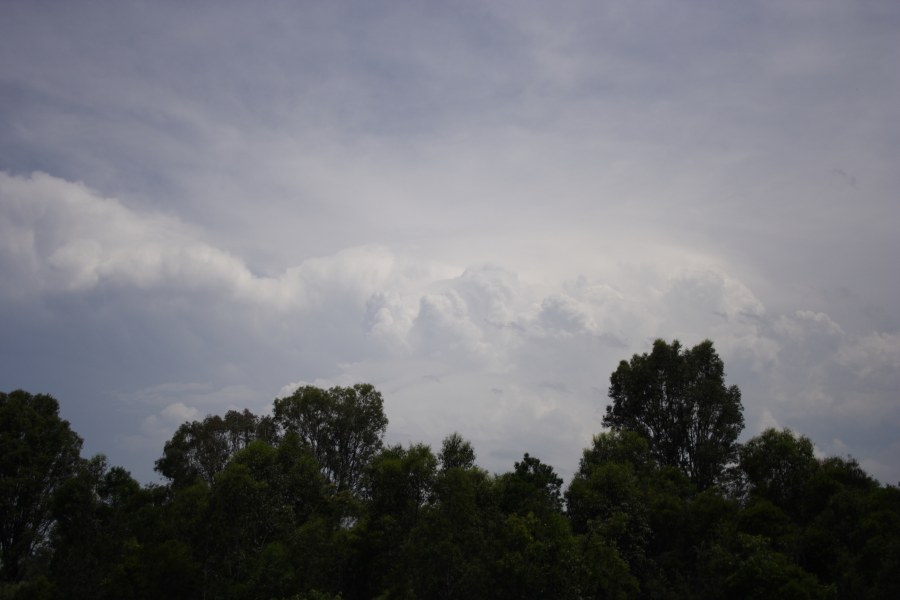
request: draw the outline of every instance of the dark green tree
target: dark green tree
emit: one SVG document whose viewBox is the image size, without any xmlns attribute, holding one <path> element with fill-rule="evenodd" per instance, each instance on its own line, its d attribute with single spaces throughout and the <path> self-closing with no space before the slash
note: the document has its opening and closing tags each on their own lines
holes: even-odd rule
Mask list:
<svg viewBox="0 0 900 600">
<path fill-rule="evenodd" d="M 867 552 L 867 546 L 871 549 L 879 547 L 880 543 L 870 544 L 886 532 L 889 537 L 900 532 L 900 506 L 896 502 L 900 499 L 895 493 L 893 506 L 876 507 L 872 501 L 881 496 L 879 484 L 862 470 L 856 460 L 830 457 L 820 461 L 815 473 L 807 483 L 802 511 L 804 521 L 808 521 L 801 534 L 798 562 L 822 581 L 831 583 L 837 588 L 838 598 L 869 598 L 892 597 L 876 593 L 876 582 L 866 578 L 867 574 L 894 572 L 899 568 L 896 544 L 892 557 L 889 544 L 881 548 L 879 552 Z M 886 586 L 896 588 L 898 579 L 894 575 L 893 583 Z"/>
<path fill-rule="evenodd" d="M 51 396 L 44 394 L 32 395 L 22 389 L 7 393 L 0 392 L 0 583 L 15 583 L 26 577 L 29 561 L 47 542 L 52 522 L 51 504 L 53 495 L 65 481 L 75 474 L 80 464 L 81 438 L 71 430 L 68 422 L 59 417 L 59 403 Z"/>
<path fill-rule="evenodd" d="M 356 529 L 357 567 L 356 588 L 351 597 L 373 598 L 386 594 L 390 597 L 403 597 L 411 594 L 412 582 L 409 575 L 414 559 L 410 536 L 431 501 L 434 482 L 437 472 L 437 460 L 428 445 L 416 444 L 407 448 L 397 445 L 385 448 L 375 456 L 365 471 L 363 482 L 365 505 L 364 516 Z"/>
<path fill-rule="evenodd" d="M 363 469 L 381 448 L 388 421 L 383 409 L 382 395 L 370 384 L 357 384 L 351 387 L 336 387 L 326 390 L 312 386 L 299 387 L 291 396 L 274 400 L 274 420 L 283 431 L 296 433 L 310 449 L 318 462 L 324 475 L 340 491 L 358 492 Z"/>
<path fill-rule="evenodd" d="M 592 448 L 585 450 L 578 469 L 566 492 L 567 511 L 575 532 L 590 539 L 598 538 L 628 564 L 636 574 L 643 569 L 650 530 L 645 483 L 653 466 L 646 440 L 632 431 L 612 431 L 595 436 Z M 609 557 L 609 564 L 615 567 L 617 560 Z"/>
<path fill-rule="evenodd" d="M 828 599 L 834 597 L 834 590 L 792 561 L 789 556 L 774 549 L 765 537 L 739 533 L 729 532 L 707 547 L 701 548 L 698 558 L 704 569 L 703 577 L 698 586 L 704 597 L 760 599 L 777 598 L 804 600 Z"/>
<path fill-rule="evenodd" d="M 257 570 L 256 560 L 262 557 L 273 560 L 277 557 L 277 544 L 282 544 L 293 529 L 293 507 L 281 497 L 281 478 L 276 449 L 262 442 L 255 442 L 238 452 L 221 473 L 217 475 L 211 490 L 208 521 L 210 526 L 211 574 L 208 587 L 223 597 L 253 598 L 250 587 L 252 583 L 281 596 L 290 590 L 273 589 L 270 580 L 252 582 Z M 286 569 L 280 575 L 281 581 L 290 583 L 293 578 L 292 569 Z"/>
<path fill-rule="evenodd" d="M 488 473 L 474 465 L 474 451 L 470 443 L 456 433 L 445 438 L 438 460 L 441 466 L 435 476 L 429 500 L 419 513 L 417 523 L 410 535 L 408 558 L 410 556 L 409 586 L 398 597 L 421 598 L 461 598 L 472 599 L 494 597 L 491 581 L 491 562 L 494 556 L 491 546 L 500 518 L 494 491 L 494 480 Z"/>
<path fill-rule="evenodd" d="M 746 488 L 745 492 L 753 497 L 765 499 L 794 517 L 798 517 L 807 485 L 818 468 L 818 462 L 813 453 L 813 445 L 810 439 L 804 436 L 796 437 L 789 429 L 779 430 L 769 428 L 740 447 L 739 458 L 739 466 Z"/>
<path fill-rule="evenodd" d="M 580 578 L 583 595 L 587 597 L 689 597 L 693 585 L 695 549 L 703 544 L 726 510 L 722 505 L 725 501 L 714 487 L 699 495 L 684 473 L 674 467 L 661 465 L 653 458 L 647 439 L 631 430 L 612 431 L 595 436 L 592 446 L 585 449 L 577 471 L 566 492 L 567 512 L 580 543 L 581 565 Z"/>
<path fill-rule="evenodd" d="M 673 466 L 682 470 L 698 488 L 704 489 L 716 483 L 727 464 L 735 460 L 737 455 L 737 439 L 744 425 L 740 392 L 736 386 L 726 387 L 724 379 L 724 365 L 708 339 L 691 349 L 683 350 L 678 340 L 669 345 L 664 340 L 655 340 L 651 353 L 633 356 L 630 361 L 621 361 L 610 380 L 609 395 L 613 402 L 607 408 L 602 424 L 617 430 L 628 430 L 636 432 L 648 440 L 653 457 L 661 464 Z"/>
<path fill-rule="evenodd" d="M 493 537 L 493 578 L 496 583 L 492 597 L 514 599 L 579 598 L 578 561 L 578 547 L 567 518 L 563 515 L 561 493 L 562 480 L 551 466 L 526 453 L 521 461 L 515 463 L 514 470 L 496 477 L 494 487 L 501 516 Z"/>
<path fill-rule="evenodd" d="M 476 455 L 471 443 L 465 440 L 459 433 L 455 432 L 444 438 L 441 449 L 438 455 L 438 460 L 440 464 L 440 471 L 445 472 L 453 468 L 470 469 L 475 466 Z"/>
<path fill-rule="evenodd" d="M 373 460 L 367 469 L 364 479 L 365 496 L 371 514 L 380 517 L 389 517 L 409 529 L 416 524 L 420 512 L 430 498 L 436 474 L 437 460 L 429 446 L 422 444 L 417 444 L 405 449 L 398 445 L 383 449 Z"/>
<path fill-rule="evenodd" d="M 498 477 L 496 483 L 500 500 L 501 509 L 508 513 L 518 513 L 522 515 L 532 513 L 542 518 L 550 514 L 562 512 L 562 500 L 561 489 L 563 481 L 556 473 L 553 467 L 542 462 L 537 458 L 525 453 L 522 460 L 514 464 L 514 470 Z"/>
<path fill-rule="evenodd" d="M 274 598 L 314 587 L 323 581 L 332 565 L 327 564 L 332 557 L 319 547 L 323 533 L 326 538 L 337 528 L 337 518 L 331 516 L 325 491 L 326 484 L 312 455 L 294 433 L 288 433 L 276 448 L 258 439 L 235 453 L 211 485 L 205 520 L 207 528 L 204 540 L 206 560 L 204 588 L 217 596 L 235 598 Z"/>
<path fill-rule="evenodd" d="M 53 555 L 51 562 L 52 579 L 56 584 L 56 593 L 58 598 L 120 598 L 131 586 L 125 573 L 126 567 L 123 557 L 127 554 L 128 541 L 133 538 L 132 516 L 143 504 L 146 496 L 138 484 L 125 469 L 118 467 L 109 468 L 103 454 L 82 461 L 76 474 L 61 485 L 54 495 L 52 508 L 55 520 L 52 536 Z"/>
<path fill-rule="evenodd" d="M 186 422 L 180 426 L 174 435 L 165 445 L 162 457 L 156 461 L 155 470 L 170 480 L 175 487 L 187 486 L 199 480 L 211 484 L 215 475 L 222 471 L 231 456 L 255 440 L 261 440 L 271 444 L 275 443 L 276 433 L 273 418 L 266 416 L 257 416 L 246 409 L 242 412 L 228 411 L 224 418 L 217 415 L 209 415 L 201 421 Z"/>
</svg>

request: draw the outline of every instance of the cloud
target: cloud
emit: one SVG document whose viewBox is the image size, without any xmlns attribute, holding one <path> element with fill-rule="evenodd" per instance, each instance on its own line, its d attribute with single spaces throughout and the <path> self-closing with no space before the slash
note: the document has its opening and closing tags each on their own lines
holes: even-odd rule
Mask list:
<svg viewBox="0 0 900 600">
<path fill-rule="evenodd" d="M 853 369 L 860 377 L 867 377 L 875 375 L 882 375 L 897 374 L 900 370 L 900 334 L 882 333 L 873 333 L 863 337 L 850 346 L 842 347 L 838 356 L 838 361 L 843 365 Z"/>
<path fill-rule="evenodd" d="M 116 199 L 103 197 L 80 183 L 72 183 L 40 172 L 23 177 L 0 172 L 0 230 L 6 273 L 30 287 L 4 287 L 9 294 L 82 293 L 99 288 L 128 288 L 142 290 L 168 290 L 177 295 L 215 296 L 243 304 L 281 311 L 307 310 L 339 296 L 358 303 L 393 277 L 402 288 L 402 279 L 416 276 L 417 263 L 395 264 L 396 257 L 378 246 L 351 248 L 328 257 L 311 258 L 274 276 L 255 275 L 240 259 L 223 250 L 203 241 L 203 233 L 178 219 L 157 213 L 130 209 Z M 441 270 L 436 264 L 424 268 Z"/>
<path fill-rule="evenodd" d="M 725 358 L 729 371 L 744 380 L 750 432 L 781 422 L 803 431 L 807 411 L 830 411 L 850 429 L 861 428 L 873 419 L 898 419 L 897 411 L 883 394 L 895 386 L 900 344 L 893 334 L 850 335 L 825 312 L 802 309 L 772 317 L 751 289 L 710 257 L 675 255 L 666 262 L 609 263 L 597 274 L 531 284 L 509 269 L 491 265 L 458 270 L 422 256 L 415 258 L 384 247 L 359 247 L 308 260 L 272 276 L 255 275 L 241 260 L 203 240 L 201 234 L 173 217 L 131 209 L 86 187 L 43 174 L 16 176 L 1 174 L 0 228 L 14 235 L 4 236 L 7 273 L 32 287 L 16 289 L 6 300 L 46 297 L 75 298 L 105 292 L 138 300 L 126 313 L 164 322 L 172 317 L 153 312 L 160 298 L 180 307 L 195 341 L 174 353 L 203 367 L 200 372 L 235 384 L 167 384 L 122 396 L 135 414 L 145 412 L 136 431 L 120 435 L 122 445 L 134 452 L 153 452 L 183 421 L 249 404 L 264 412 L 272 398 L 294 390 L 291 362 L 298 359 L 316 385 L 347 385 L 366 379 L 386 391 L 392 436 L 412 442 L 416 436 L 436 445 L 450 430 L 468 431 L 492 470 L 502 470 L 514 447 L 566 461 L 558 470 L 566 474 L 599 426 L 606 378 L 618 360 L 646 350 L 654 337 L 679 338 L 688 345 L 712 337 Z M 186 332 L 162 331 L 169 346 Z M 238 384 L 254 368 L 261 370 L 248 383 Z M 814 422 L 806 427 L 825 430 L 829 425 Z M 81 307 L 82 314 L 96 314 L 96 309 Z"/>
<path fill-rule="evenodd" d="M 113 199 L 101 197 L 82 184 L 69 182 L 43 173 L 36 173 L 30 176 L 15 176 L 0 172 L 0 231 L 3 235 L 4 251 L 17 258 L 13 267 L 23 282 L 35 286 L 34 292 L 79 292 L 102 286 L 121 285 L 143 289 L 171 286 L 187 290 L 204 288 L 220 290 L 238 297 L 252 296 L 254 278 L 240 261 L 220 250 L 196 240 L 199 233 L 176 219 L 158 214 L 139 214 Z"/>
<path fill-rule="evenodd" d="M 327 385 L 374 381 L 385 394 L 394 437 L 436 443 L 454 428 L 471 435 L 487 468 L 503 470 L 526 449 L 565 471 L 599 428 L 609 374 L 619 360 L 647 350 L 657 336 L 693 344 L 710 337 L 725 359 L 728 378 L 743 389 L 749 434 L 772 422 L 793 427 L 829 450 L 869 457 L 890 481 L 896 418 L 898 299 L 896 222 L 898 94 L 897 11 L 892 8 L 824 2 L 810 18 L 808 3 L 749 4 L 722 10 L 697 3 L 437 4 L 419 7 L 273 4 L 261 10 L 227 2 L 190 11 L 158 5 L 69 6 L 37 11 L 28 3 L 11 4 L 0 23 L 0 97 L 6 118 L 0 141 L 0 383 L 54 391 L 82 435 L 115 458 L 115 429 L 141 438 L 148 456 L 179 418 L 246 404 L 261 410 L 298 380 Z M 131 466 L 149 462 L 135 450 L 127 459 Z"/>
<path fill-rule="evenodd" d="M 561 335 L 571 335 L 589 332 L 596 332 L 598 327 L 591 317 L 587 310 L 571 297 L 563 295 L 553 295 L 543 300 L 538 318 L 539 323 L 549 332 Z"/>
</svg>

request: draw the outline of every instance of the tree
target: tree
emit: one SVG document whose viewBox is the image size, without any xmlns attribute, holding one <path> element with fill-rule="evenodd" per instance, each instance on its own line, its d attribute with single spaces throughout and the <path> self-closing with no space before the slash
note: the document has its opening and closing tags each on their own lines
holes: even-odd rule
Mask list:
<svg viewBox="0 0 900 600">
<path fill-rule="evenodd" d="M 51 501 L 53 495 L 63 482 L 73 476 L 79 465 L 82 440 L 59 415 L 59 404 L 52 396 L 44 394 L 33 395 L 21 389 L 8 393 L 0 392 L 0 582 L 19 582 L 26 575 L 26 563 L 45 542 L 52 522 Z"/>
<path fill-rule="evenodd" d="M 878 587 L 884 587 L 885 581 L 878 575 L 879 571 L 896 572 L 899 565 L 895 548 L 893 557 L 889 546 L 878 547 L 876 536 L 900 531 L 900 504 L 895 504 L 884 513 L 871 502 L 879 496 L 879 484 L 867 474 L 853 458 L 828 457 L 820 461 L 817 469 L 806 485 L 801 516 L 806 523 L 799 541 L 799 563 L 823 582 L 835 584 L 839 598 L 872 598 L 893 596 L 873 593 L 867 589 L 874 584 Z M 869 548 L 876 551 L 870 553 L 865 546 L 872 542 L 876 543 Z M 876 577 L 883 581 L 874 582 L 866 575 Z M 900 496 L 894 496 L 895 502 L 900 500 Z"/>
<path fill-rule="evenodd" d="M 651 354 L 634 355 L 630 361 L 621 361 L 610 380 L 609 396 L 614 402 L 606 408 L 603 424 L 616 430 L 631 430 L 647 438 L 653 457 L 662 464 L 678 467 L 702 490 L 716 483 L 726 465 L 736 459 L 738 437 L 744 425 L 740 392 L 736 386 L 726 387 L 724 380 L 724 365 L 714 349 L 711 341 L 707 340 L 688 350 L 683 350 L 677 339 L 671 345 L 662 340 L 655 340 Z"/>
<path fill-rule="evenodd" d="M 469 469 L 474 467 L 476 456 L 471 443 L 466 440 L 458 433 L 454 432 L 446 437 L 443 441 L 441 450 L 438 456 L 441 471 L 444 472 L 454 468 Z"/>
<path fill-rule="evenodd" d="M 639 571 L 645 559 L 645 551 L 650 535 L 650 530 L 645 481 L 649 479 L 649 468 L 652 464 L 646 442 L 632 431 L 613 431 L 594 436 L 593 448 L 585 449 L 577 471 L 565 493 L 568 515 L 575 533 L 589 537 L 599 537 L 623 558 L 634 572 Z"/>
<path fill-rule="evenodd" d="M 312 386 L 299 387 L 291 396 L 274 400 L 274 420 L 285 432 L 295 432 L 311 450 L 327 479 L 340 491 L 358 492 L 363 469 L 382 446 L 388 420 L 384 413 L 382 395 L 371 384 L 357 384 L 351 387 L 334 387 L 328 390 Z"/>
<path fill-rule="evenodd" d="M 774 550 L 764 537 L 740 533 L 729 532 L 715 542 L 700 549 L 698 560 L 703 564 L 704 576 L 700 583 L 703 587 L 703 597 L 760 599 L 775 598 L 814 600 L 834 597 L 834 590 L 823 584 L 813 575 L 791 560 L 789 556 Z"/>
<path fill-rule="evenodd" d="M 806 485 L 819 466 L 813 452 L 813 445 L 810 439 L 804 436 L 796 437 L 788 428 L 781 431 L 770 428 L 750 440 L 741 447 L 739 465 L 750 495 L 766 499 L 793 516 L 797 517 L 805 492 Z"/>
<path fill-rule="evenodd" d="M 525 453 L 522 461 L 514 463 L 514 470 L 498 477 L 496 481 L 501 507 L 506 513 L 517 513 L 525 515 L 530 512 L 541 518 L 549 514 L 562 512 L 562 502 L 561 489 L 563 481 L 556 473 L 552 467 Z"/>
<path fill-rule="evenodd" d="M 209 504 L 204 516 L 206 527 L 201 549 L 205 557 L 203 587 L 216 597 L 245 598 L 276 598 L 308 587 L 324 577 L 329 571 L 328 554 L 314 546 L 322 536 L 310 536 L 305 530 L 312 520 L 314 529 L 328 535 L 337 528 L 337 519 L 330 519 L 332 527 L 317 527 L 320 517 L 329 513 L 325 491 L 326 485 L 315 459 L 294 433 L 287 433 L 276 448 L 258 439 L 234 454 L 209 488 Z"/>
<path fill-rule="evenodd" d="M 215 475 L 223 470 L 230 457 L 257 439 L 273 444 L 275 440 L 275 424 L 270 416 L 257 416 L 246 409 L 242 412 L 232 410 L 227 412 L 224 419 L 217 415 L 209 415 L 202 421 L 187 422 L 181 425 L 171 439 L 165 444 L 163 456 L 155 462 L 155 470 L 171 480 L 175 487 L 183 487 L 201 480 L 211 485 Z"/>
<path fill-rule="evenodd" d="M 51 571 L 58 598 L 121 598 L 128 582 L 123 580 L 126 550 L 129 540 L 133 539 L 131 520 L 144 498 L 139 483 L 122 467 L 109 468 L 104 455 L 97 455 L 90 459 L 81 461 L 76 474 L 64 482 L 54 494 L 52 506 L 55 522 L 52 534 L 53 555 L 51 562 Z"/>
<path fill-rule="evenodd" d="M 493 485 L 501 515 L 492 535 L 493 578 L 497 583 L 492 596 L 499 599 L 556 598 L 578 598 L 578 546 L 568 521 L 562 511 L 561 487 L 563 482 L 551 466 L 526 453 L 521 461 L 515 463 L 513 471 L 497 476 Z"/>
<path fill-rule="evenodd" d="M 490 544 L 500 517 L 493 491 L 493 479 L 483 470 L 473 466 L 467 468 L 456 466 L 438 471 L 433 488 L 433 501 L 420 516 L 411 536 L 411 554 L 413 561 L 410 572 L 412 592 L 411 597 L 424 598 L 463 598 L 472 599 L 495 597 L 490 578 L 490 566 L 493 555 Z"/>
<path fill-rule="evenodd" d="M 209 579 L 205 584 L 214 594 L 218 592 L 222 597 L 245 598 L 253 597 L 248 589 L 252 582 L 259 589 L 271 588 L 271 581 L 253 581 L 258 559 L 274 559 L 270 545 L 283 543 L 294 528 L 292 505 L 282 496 L 281 484 L 283 480 L 276 449 L 258 440 L 238 452 L 216 478 L 211 490 L 208 518 L 210 533 Z M 294 577 L 291 569 L 284 568 L 280 577 L 282 581 L 289 581 Z M 268 589 L 273 598 L 285 594 L 288 590 Z"/>
<path fill-rule="evenodd" d="M 415 444 L 406 449 L 398 445 L 383 449 L 371 462 L 365 473 L 364 484 L 370 514 L 379 517 L 388 516 L 405 527 L 410 528 L 415 525 L 420 511 L 429 498 L 435 478 L 437 461 L 429 446 L 422 444 Z"/>
<path fill-rule="evenodd" d="M 411 588 L 410 571 L 414 558 L 410 540 L 412 531 L 418 524 L 420 515 L 427 510 L 437 472 L 437 460 L 429 446 L 417 443 L 406 448 L 397 445 L 385 448 L 376 455 L 365 470 L 363 485 L 366 508 L 365 514 L 357 530 L 357 562 L 360 571 L 354 578 L 356 586 L 364 588 L 349 597 L 403 597 Z"/>
</svg>

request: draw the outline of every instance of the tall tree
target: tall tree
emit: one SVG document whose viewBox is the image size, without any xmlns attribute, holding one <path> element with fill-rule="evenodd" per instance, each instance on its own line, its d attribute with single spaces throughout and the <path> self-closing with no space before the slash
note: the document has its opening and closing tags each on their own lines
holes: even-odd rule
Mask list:
<svg viewBox="0 0 900 600">
<path fill-rule="evenodd" d="M 622 361 L 610 379 L 609 395 L 613 403 L 607 407 L 603 424 L 616 430 L 631 430 L 647 438 L 653 457 L 662 464 L 678 467 L 702 490 L 716 483 L 726 464 L 736 459 L 738 437 L 744 425 L 740 391 L 736 386 L 725 386 L 724 366 L 709 339 L 685 351 L 677 340 L 670 344 L 656 339 L 651 353 L 633 356 L 630 361 Z"/>
<path fill-rule="evenodd" d="M 295 432 L 311 450 L 327 479 L 340 491 L 358 492 L 361 477 L 364 467 L 381 448 L 388 421 L 383 409 L 382 395 L 371 384 L 357 384 L 351 387 L 336 387 L 326 390 L 312 386 L 299 387 L 291 396 L 274 400 L 274 417 L 277 424 L 286 432 Z"/>
<path fill-rule="evenodd" d="M 23 578 L 27 561 L 46 540 L 52 520 L 51 509 L 51 497 L 64 481 L 73 476 L 79 465 L 82 440 L 59 415 L 59 403 L 52 397 L 45 394 L 33 395 L 21 389 L 8 393 L 0 392 L 0 582 L 17 582 Z"/>
</svg>

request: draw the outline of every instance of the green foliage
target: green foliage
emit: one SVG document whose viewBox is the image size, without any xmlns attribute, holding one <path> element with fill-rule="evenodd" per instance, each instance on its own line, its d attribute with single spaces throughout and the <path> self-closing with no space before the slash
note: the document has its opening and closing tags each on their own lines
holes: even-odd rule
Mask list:
<svg viewBox="0 0 900 600">
<path fill-rule="evenodd" d="M 567 511 L 574 531 L 581 537 L 583 550 L 599 562 L 588 570 L 611 569 L 606 573 L 595 572 L 584 575 L 592 594 L 621 595 L 630 589 L 638 587 L 638 580 L 646 567 L 646 551 L 651 535 L 648 507 L 647 478 L 655 470 L 645 440 L 631 431 L 613 431 L 595 436 L 592 448 L 585 450 L 578 469 L 566 492 Z"/>
<path fill-rule="evenodd" d="M 497 584 L 491 597 L 515 599 L 579 598 L 578 546 L 567 521 L 561 513 L 553 512 L 541 516 L 530 511 L 523 514 L 519 512 L 507 513 L 496 526 L 493 542 L 494 556 L 491 578 Z"/>
<path fill-rule="evenodd" d="M 683 350 L 677 339 L 671 345 L 657 339 L 650 354 L 634 355 L 630 361 L 622 361 L 610 379 L 609 395 L 613 402 L 606 411 L 602 424 L 617 430 L 632 430 L 648 440 L 653 457 L 661 464 L 680 468 L 702 490 L 717 482 L 725 466 L 736 458 L 737 446 L 736 440 L 744 425 L 740 392 L 736 386 L 726 387 L 724 380 L 724 365 L 708 339 L 689 350 Z"/>
<path fill-rule="evenodd" d="M 443 440 L 441 450 L 438 455 L 441 471 L 444 472 L 454 468 L 467 469 L 474 467 L 476 458 L 474 450 L 470 443 L 461 437 L 460 433 L 454 432 Z"/>
<path fill-rule="evenodd" d="M 552 467 L 525 453 L 522 461 L 515 463 L 513 472 L 499 477 L 497 483 L 499 491 L 501 507 L 505 512 L 523 514 L 532 513 L 542 517 L 552 514 L 562 512 L 562 502 L 561 489 L 563 481 L 555 472 Z"/>
<path fill-rule="evenodd" d="M 585 450 L 577 471 L 566 493 L 568 514 L 577 533 L 586 533 L 591 529 L 592 523 L 604 523 L 612 519 L 615 514 L 626 515 L 632 526 L 636 547 L 641 545 L 637 538 L 643 539 L 645 535 L 638 532 L 646 529 L 641 490 L 641 476 L 647 473 L 650 467 L 649 452 L 646 442 L 635 433 L 628 431 L 614 431 L 595 435 L 592 448 Z"/>
<path fill-rule="evenodd" d="M 739 533 L 721 537 L 700 556 L 705 568 L 704 595 L 709 597 L 758 599 L 779 598 L 803 600 L 832 598 L 833 589 L 823 584 L 813 575 L 805 571 L 784 554 L 773 549 L 765 537 Z"/>
<path fill-rule="evenodd" d="M 380 393 L 370 384 L 357 384 L 351 387 L 334 387 L 328 390 L 307 386 L 297 389 L 291 396 L 274 400 L 274 418 L 278 426 L 288 433 L 295 433 L 309 447 L 320 466 L 324 475 L 340 491 L 358 492 L 360 480 L 364 468 L 381 447 L 388 420 L 383 411 L 383 400 Z"/>
<path fill-rule="evenodd" d="M 821 580 L 833 584 L 841 598 L 872 598 L 891 597 L 887 590 L 898 590 L 900 563 L 898 552 L 900 533 L 900 493 L 895 487 L 882 488 L 864 472 L 854 460 L 833 457 L 821 461 L 819 467 L 807 486 L 808 491 L 804 499 L 804 519 L 807 523 L 801 533 L 798 547 L 799 563 Z"/>
<path fill-rule="evenodd" d="M 385 448 L 373 458 L 363 477 L 363 483 L 366 511 L 356 531 L 355 544 L 356 552 L 358 596 L 365 597 L 387 594 L 388 597 L 404 597 L 411 586 L 410 573 L 414 557 L 411 536 L 431 501 L 437 469 L 437 460 L 428 445 L 416 444 L 405 449 L 399 445 Z"/>
<path fill-rule="evenodd" d="M 814 456 L 812 442 L 804 436 L 797 437 L 789 430 L 768 429 L 741 447 L 739 454 L 739 468 L 744 476 L 748 492 L 751 496 L 765 499 L 794 516 L 798 516 L 808 483 L 818 469 L 818 463 Z"/>
<path fill-rule="evenodd" d="M 640 582 L 631 571 L 629 564 L 623 559 L 614 542 L 597 532 L 592 532 L 577 537 L 578 546 L 577 579 L 582 598 L 611 599 L 623 599 L 636 597 L 640 589 Z"/>
<path fill-rule="evenodd" d="M 214 415 L 207 416 L 204 420 L 185 423 L 179 427 L 172 439 L 165 443 L 163 456 L 156 461 L 155 467 L 158 472 L 172 481 L 174 487 L 188 486 L 198 480 L 211 484 L 215 476 L 224 469 L 226 463 L 233 454 L 257 440 L 274 443 L 276 434 L 274 421 L 268 416 L 258 417 L 246 409 L 242 412 L 228 411 L 224 418 Z"/>
<path fill-rule="evenodd" d="M 52 537 L 55 551 L 51 563 L 52 580 L 57 583 L 57 595 L 61 598 L 121 598 L 123 566 L 123 558 L 128 546 L 131 513 L 144 502 L 144 495 L 138 483 L 121 467 L 109 468 L 104 456 L 98 455 L 89 460 L 82 461 L 76 474 L 61 485 L 54 496 L 52 510 L 55 521 Z"/>
<path fill-rule="evenodd" d="M 76 473 L 80 463 L 81 438 L 70 429 L 68 422 L 59 417 L 59 403 L 51 396 L 43 394 L 33 395 L 21 389 L 7 393 L 0 392 L 0 584 L 20 582 L 26 577 L 39 552 L 47 542 L 52 520 L 51 507 L 52 497 L 63 484 Z"/>
<path fill-rule="evenodd" d="M 433 505 L 422 514 L 411 536 L 412 551 L 411 588 L 415 597 L 442 598 L 489 598 L 493 592 L 484 584 L 489 581 L 491 558 L 490 540 L 492 527 L 499 519 L 492 491 L 492 482 L 487 473 L 475 467 L 469 468 L 454 467 L 440 473 L 435 480 Z"/>
<path fill-rule="evenodd" d="M 81 441 L 60 418 L 55 400 L 19 391 L 0 396 L 3 533 L 20 532 L 19 554 L 4 537 L 3 571 L 0 598 L 187 598 L 350 600 L 377 598 L 556 599 L 597 598 L 900 598 L 900 489 L 878 485 L 852 458 L 815 459 L 811 441 L 786 430 L 766 430 L 746 443 L 726 473 L 722 461 L 735 454 L 694 422 L 707 420 L 727 398 L 739 412 L 739 396 L 724 390 L 721 365 L 708 342 L 686 352 L 659 341 L 653 352 L 619 366 L 620 384 L 646 383 L 644 412 L 594 437 L 567 489 L 552 467 L 527 453 L 507 472 L 492 476 L 475 465 L 474 447 L 456 432 L 446 437 L 437 456 L 424 444 L 381 446 L 385 425 L 381 397 L 370 385 L 324 390 L 308 387 L 277 401 L 273 419 L 235 411 L 179 427 L 157 464 L 170 483 L 141 487 L 124 469 L 109 466 L 101 454 L 85 461 L 78 456 Z M 620 418 L 631 401 L 626 393 L 606 418 Z M 724 408 L 713 428 L 736 423 Z M 670 454 L 671 444 L 695 444 L 699 450 L 680 448 Z M 658 422 L 675 430 L 651 434 Z M 703 454 L 703 447 L 716 449 L 714 460 Z"/>
<path fill-rule="evenodd" d="M 497 583 L 496 598 L 577 598 L 579 588 L 578 547 L 568 520 L 562 512 L 561 486 L 563 482 L 552 467 L 525 453 L 522 460 L 514 464 L 514 471 L 495 477 L 493 488 L 499 512 L 498 521 L 494 526 L 494 564 L 492 577 Z"/>
</svg>

